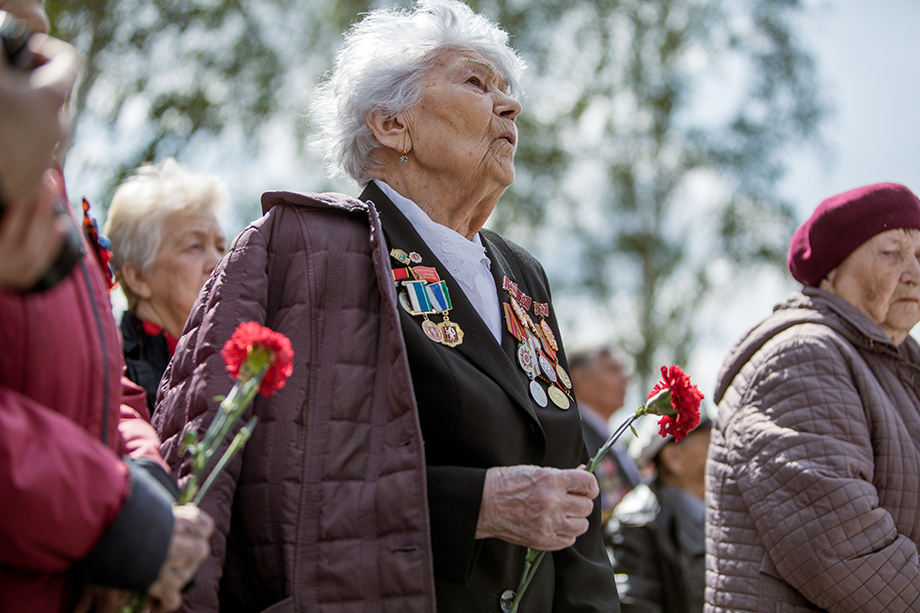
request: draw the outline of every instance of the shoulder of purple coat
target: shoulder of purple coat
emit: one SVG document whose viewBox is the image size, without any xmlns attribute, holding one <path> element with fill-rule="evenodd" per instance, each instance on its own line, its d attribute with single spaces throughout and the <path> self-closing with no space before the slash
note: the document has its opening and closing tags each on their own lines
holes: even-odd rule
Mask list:
<svg viewBox="0 0 920 613">
<path fill-rule="evenodd" d="M 335 208 L 353 212 L 367 212 L 367 204 L 351 196 L 345 194 L 333 192 L 316 193 L 310 192 L 269 191 L 261 194 L 262 213 L 265 214 L 275 206 L 279 204 L 288 204 L 300 206 L 325 207 Z"/>
</svg>

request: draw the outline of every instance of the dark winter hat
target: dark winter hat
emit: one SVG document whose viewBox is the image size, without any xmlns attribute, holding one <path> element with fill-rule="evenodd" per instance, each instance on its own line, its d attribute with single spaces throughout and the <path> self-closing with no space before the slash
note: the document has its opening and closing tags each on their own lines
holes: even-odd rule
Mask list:
<svg viewBox="0 0 920 613">
<path fill-rule="evenodd" d="M 787 266 L 793 277 L 807 286 L 817 286 L 823 278 L 861 245 L 874 236 L 891 229 L 908 228 L 920 229 L 920 200 L 905 186 L 893 183 L 879 183 L 853 189 L 824 200 L 816 209 L 809 219 L 798 228 L 792 238 L 787 260 Z"/>
</svg>

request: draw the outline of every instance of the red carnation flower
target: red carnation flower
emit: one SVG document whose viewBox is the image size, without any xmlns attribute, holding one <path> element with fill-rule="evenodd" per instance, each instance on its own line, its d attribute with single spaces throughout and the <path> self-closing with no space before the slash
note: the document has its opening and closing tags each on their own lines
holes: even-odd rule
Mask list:
<svg viewBox="0 0 920 613">
<path fill-rule="evenodd" d="M 268 398 L 277 390 L 283 387 L 293 371 L 293 350 L 289 339 L 284 335 L 251 321 L 241 323 L 221 351 L 221 355 L 231 376 L 238 379 L 249 378 L 259 373 L 263 368 L 267 368 L 259 388 L 259 393 Z"/>
<path fill-rule="evenodd" d="M 648 394 L 646 402 L 619 426 L 587 463 L 586 470 L 593 473 L 612 446 L 627 429 L 631 429 L 634 421 L 644 415 L 653 414 L 663 416 L 659 421 L 661 436 L 673 435 L 675 441 L 680 441 L 701 422 L 699 408 L 703 395 L 696 386 L 690 383 L 690 378 L 676 364 L 669 367 L 661 367 L 662 379 Z M 511 611 L 517 612 L 521 598 L 542 561 L 544 551 L 528 548 L 525 558 L 525 567 Z"/>
<path fill-rule="evenodd" d="M 663 436 L 672 435 L 677 443 L 700 424 L 700 416 L 699 407 L 704 396 L 695 385 L 691 384 L 689 376 L 685 374 L 679 366 L 673 365 L 669 367 L 661 366 L 662 380 L 654 386 L 647 396 L 649 400 L 666 389 L 667 393 L 661 396 L 669 396 L 672 411 L 668 411 L 659 421 L 660 429 L 659 434 Z"/>
</svg>

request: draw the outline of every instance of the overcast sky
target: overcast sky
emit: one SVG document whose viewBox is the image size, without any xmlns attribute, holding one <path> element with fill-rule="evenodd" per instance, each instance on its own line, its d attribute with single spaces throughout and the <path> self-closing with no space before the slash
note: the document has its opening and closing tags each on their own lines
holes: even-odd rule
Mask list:
<svg viewBox="0 0 920 613">
<path fill-rule="evenodd" d="M 920 21 L 920 2 L 912 0 L 817 0 L 807 16 L 802 33 L 817 62 L 824 99 L 832 105 L 833 111 L 825 121 L 825 134 L 830 157 L 824 161 L 813 151 L 805 151 L 794 159 L 793 167 L 782 188 L 783 194 L 796 205 L 799 221 L 803 221 L 824 198 L 860 185 L 885 181 L 900 182 L 920 194 L 920 161 L 914 147 L 920 138 L 920 37 L 916 34 Z M 746 285 L 744 293 L 728 304 L 715 305 L 708 318 L 718 322 L 722 332 L 701 342 L 691 364 L 696 382 L 707 395 L 712 389 L 722 361 L 733 343 L 747 330 L 769 314 L 773 306 L 800 287 L 786 272 L 753 280 Z M 912 334 L 918 337 L 919 325 Z"/>
<path fill-rule="evenodd" d="M 800 204 L 802 217 L 806 216 L 823 198 L 859 185 L 881 181 L 901 182 L 916 192 L 920 190 L 920 164 L 914 148 L 920 134 L 920 77 L 920 38 L 917 31 L 920 24 L 920 3 L 915 0 L 828 0 L 823 7 L 812 10 L 803 33 L 814 51 L 826 96 L 836 109 L 826 122 L 828 142 L 834 157 L 831 168 L 823 168 L 813 159 L 799 162 L 786 184 L 786 194 Z"/>
</svg>

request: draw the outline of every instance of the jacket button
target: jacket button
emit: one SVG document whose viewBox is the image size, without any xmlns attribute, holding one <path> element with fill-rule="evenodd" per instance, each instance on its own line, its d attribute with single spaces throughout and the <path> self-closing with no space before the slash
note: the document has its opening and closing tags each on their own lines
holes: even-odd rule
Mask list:
<svg viewBox="0 0 920 613">
<path fill-rule="evenodd" d="M 911 381 L 914 386 L 919 387 L 920 387 L 920 373 L 914 373 L 911 377 Z"/>
<path fill-rule="evenodd" d="M 514 591 L 509 589 L 504 591 L 501 595 L 500 600 L 501 611 L 504 613 L 508 613 L 511 609 L 513 605 L 516 594 Z"/>
</svg>

